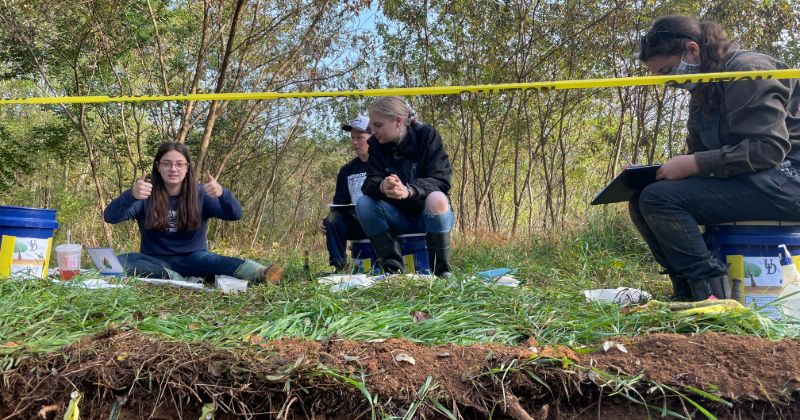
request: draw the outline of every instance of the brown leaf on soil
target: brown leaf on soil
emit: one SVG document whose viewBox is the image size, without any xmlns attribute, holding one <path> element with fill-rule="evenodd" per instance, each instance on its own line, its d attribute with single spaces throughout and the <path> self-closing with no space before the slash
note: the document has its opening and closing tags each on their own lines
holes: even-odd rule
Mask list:
<svg viewBox="0 0 800 420">
<path fill-rule="evenodd" d="M 568 347 L 558 345 L 560 346 L 547 346 L 543 347 L 540 351 L 540 355 L 544 357 L 555 358 L 561 358 L 565 357 L 574 362 L 579 362 L 580 359 L 577 353 L 572 350 Z"/>
<path fill-rule="evenodd" d="M 48 418 L 48 415 L 53 412 L 59 410 L 60 406 L 59 404 L 52 404 L 50 405 L 46 405 L 41 407 L 41 408 L 38 412 L 38 417 L 45 419 Z"/>
<path fill-rule="evenodd" d="M 262 343 L 264 341 L 264 337 L 259 335 L 251 335 L 249 334 L 245 336 L 245 341 L 249 341 L 250 343 L 254 345 L 258 345 Z"/>
<path fill-rule="evenodd" d="M 223 376 L 224 369 L 224 365 L 223 361 L 217 360 L 215 361 L 209 361 L 208 364 L 208 369 L 209 373 L 215 377 L 219 377 Z"/>
<path fill-rule="evenodd" d="M 525 346 L 528 347 L 539 347 L 539 342 L 532 336 L 525 341 Z"/>
<path fill-rule="evenodd" d="M 413 321 L 418 322 L 430 319 L 433 317 L 431 315 L 425 312 L 421 311 L 415 311 L 411 313 Z"/>
<path fill-rule="evenodd" d="M 404 353 L 400 353 L 395 356 L 395 360 L 398 362 L 405 362 L 414 365 L 416 364 L 416 360 L 411 356 Z"/>
<path fill-rule="evenodd" d="M 342 357 L 343 360 L 350 362 L 357 362 L 361 359 L 357 356 L 352 356 L 345 354 L 343 354 Z"/>
</svg>

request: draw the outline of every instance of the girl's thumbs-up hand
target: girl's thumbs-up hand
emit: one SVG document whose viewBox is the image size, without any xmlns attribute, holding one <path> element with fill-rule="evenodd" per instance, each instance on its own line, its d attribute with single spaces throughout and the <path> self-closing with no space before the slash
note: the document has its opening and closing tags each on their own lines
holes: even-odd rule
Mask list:
<svg viewBox="0 0 800 420">
<path fill-rule="evenodd" d="M 152 184 L 146 181 L 147 172 L 144 172 L 134 183 L 132 189 L 132 193 L 135 199 L 139 200 L 143 200 L 148 198 L 151 194 L 152 190 Z"/>
<path fill-rule="evenodd" d="M 216 178 L 211 175 L 209 171 L 206 171 L 206 175 L 207 181 L 203 186 L 205 194 L 211 198 L 216 198 L 220 197 L 223 193 L 223 189 L 221 185 L 217 182 Z"/>
</svg>

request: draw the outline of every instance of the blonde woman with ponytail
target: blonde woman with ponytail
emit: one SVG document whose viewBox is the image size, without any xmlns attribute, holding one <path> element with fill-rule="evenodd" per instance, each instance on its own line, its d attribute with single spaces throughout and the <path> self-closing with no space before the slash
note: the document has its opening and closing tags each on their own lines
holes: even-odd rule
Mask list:
<svg viewBox="0 0 800 420">
<path fill-rule="evenodd" d="M 369 154 L 367 176 L 362 188 L 364 194 L 357 203 L 356 210 L 360 223 L 375 249 L 380 267 L 386 272 L 393 273 L 401 272 L 403 267 L 401 253 L 397 238 L 399 234 L 425 232 L 431 270 L 439 277 L 451 276 L 450 257 L 450 232 L 454 223 L 454 216 L 448 196 L 452 171 L 449 159 L 439 133 L 431 126 L 417 121 L 414 112 L 401 97 L 381 97 L 369 107 L 369 114 L 372 137 L 369 141 Z"/>
<path fill-rule="evenodd" d="M 631 218 L 658 262 L 671 276 L 674 300 L 704 300 L 710 297 L 727 298 L 731 294 L 726 265 L 711 254 L 703 239 L 698 225 L 714 224 L 752 220 L 800 221 L 800 85 L 797 79 L 779 80 L 746 80 L 697 84 L 683 82 L 679 76 L 698 73 L 782 69 L 788 67 L 769 55 L 737 49 L 719 25 L 682 16 L 667 16 L 657 19 L 641 40 L 639 58 L 653 74 L 677 76 L 673 87 L 688 90 L 691 96 L 688 123 L 687 154 L 672 157 L 658 170 L 657 181 L 646 188 L 629 203 Z"/>
</svg>

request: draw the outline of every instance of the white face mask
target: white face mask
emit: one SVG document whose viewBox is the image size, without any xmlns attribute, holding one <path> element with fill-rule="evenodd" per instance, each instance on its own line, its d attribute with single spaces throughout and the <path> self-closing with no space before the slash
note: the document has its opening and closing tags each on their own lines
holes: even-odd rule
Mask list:
<svg viewBox="0 0 800 420">
<path fill-rule="evenodd" d="M 675 68 L 670 74 L 673 75 L 678 75 L 695 74 L 699 73 L 700 69 L 700 63 L 694 64 L 687 63 L 683 59 L 685 55 L 685 49 L 679 63 Z M 691 91 L 696 87 L 696 83 L 692 82 L 686 83 L 676 83 L 671 85 L 676 88 L 683 89 Z"/>
</svg>

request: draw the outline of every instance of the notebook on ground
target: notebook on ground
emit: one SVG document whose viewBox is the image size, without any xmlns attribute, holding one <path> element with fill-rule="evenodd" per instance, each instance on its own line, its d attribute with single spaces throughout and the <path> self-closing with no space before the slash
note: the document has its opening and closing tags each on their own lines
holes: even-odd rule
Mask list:
<svg viewBox="0 0 800 420">
<path fill-rule="evenodd" d="M 597 194 L 591 202 L 592 205 L 605 204 L 617 202 L 629 201 L 634 195 L 651 183 L 656 181 L 656 172 L 661 165 L 644 165 L 629 167 L 620 173 L 602 190 Z"/>
</svg>

